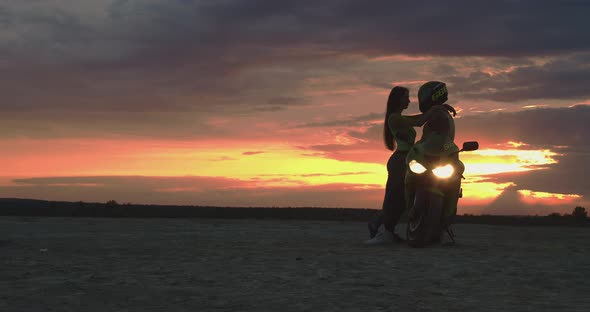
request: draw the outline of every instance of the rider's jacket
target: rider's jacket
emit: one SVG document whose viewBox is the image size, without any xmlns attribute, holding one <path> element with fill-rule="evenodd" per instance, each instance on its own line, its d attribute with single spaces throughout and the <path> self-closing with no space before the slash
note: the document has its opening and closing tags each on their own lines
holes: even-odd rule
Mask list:
<svg viewBox="0 0 590 312">
<path fill-rule="evenodd" d="M 454 143 L 455 129 L 454 120 L 447 110 L 439 110 L 433 118 L 424 125 L 422 136 L 418 142 L 416 142 L 416 147 L 423 150 L 426 155 L 439 156 L 449 155 L 457 152 L 461 149 Z"/>
</svg>

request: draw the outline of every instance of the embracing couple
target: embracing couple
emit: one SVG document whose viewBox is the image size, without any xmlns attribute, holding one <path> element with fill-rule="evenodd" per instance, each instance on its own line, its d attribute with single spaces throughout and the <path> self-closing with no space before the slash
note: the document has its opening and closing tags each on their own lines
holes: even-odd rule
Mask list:
<svg viewBox="0 0 590 312">
<path fill-rule="evenodd" d="M 393 87 L 388 98 L 383 130 L 384 142 L 388 149 L 395 152 L 390 156 L 387 165 L 388 177 L 386 182 L 385 195 L 382 208 L 375 219 L 368 224 L 370 237 L 364 244 L 371 245 L 378 245 L 396 242 L 404 240 L 396 232 L 396 227 L 402 214 L 408 206 L 405 185 L 406 173 L 408 166 L 406 160 L 408 153 L 414 146 L 422 148 L 426 153 L 434 155 L 446 148 L 445 143 L 454 141 L 454 124 L 451 115 L 455 116 L 456 112 L 453 107 L 445 103 L 448 99 L 448 90 L 444 83 L 437 81 L 431 81 L 422 85 L 419 89 L 418 95 L 419 107 L 421 114 L 413 115 L 402 115 L 402 112 L 410 105 L 409 89 L 399 86 Z M 424 126 L 421 139 L 415 143 L 416 135 L 415 127 L 420 127 Z"/>
</svg>

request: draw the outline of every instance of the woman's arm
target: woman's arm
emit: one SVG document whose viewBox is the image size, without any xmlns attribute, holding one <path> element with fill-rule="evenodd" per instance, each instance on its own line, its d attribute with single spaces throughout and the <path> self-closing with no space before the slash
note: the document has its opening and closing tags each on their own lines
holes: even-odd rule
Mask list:
<svg viewBox="0 0 590 312">
<path fill-rule="evenodd" d="M 455 117 L 457 113 L 455 109 L 451 105 L 447 104 L 442 104 L 442 105 L 447 111 L 453 115 L 453 117 Z"/>
<path fill-rule="evenodd" d="M 389 123 L 392 128 L 416 127 L 420 127 L 424 125 L 428 121 L 438 114 L 443 111 L 448 111 L 454 114 L 456 113 L 452 106 L 446 104 L 444 105 L 436 105 L 426 112 L 426 113 L 414 115 L 400 115 L 394 114 L 390 115 L 389 119 Z"/>
<path fill-rule="evenodd" d="M 389 126 L 394 129 L 397 129 L 411 127 L 417 127 L 422 125 L 422 119 L 424 114 L 412 115 L 405 115 L 391 114 L 388 119 Z"/>
</svg>

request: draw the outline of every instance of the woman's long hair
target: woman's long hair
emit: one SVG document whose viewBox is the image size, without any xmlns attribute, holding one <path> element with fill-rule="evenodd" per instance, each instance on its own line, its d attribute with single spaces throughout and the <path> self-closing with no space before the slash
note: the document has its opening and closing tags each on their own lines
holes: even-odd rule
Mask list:
<svg viewBox="0 0 590 312">
<path fill-rule="evenodd" d="M 388 117 L 394 112 L 404 110 L 401 106 L 401 101 L 402 97 L 409 93 L 409 89 L 400 86 L 396 86 L 391 90 L 388 98 L 386 112 L 384 120 L 383 133 L 384 142 L 387 148 L 392 151 L 394 150 L 395 146 L 393 135 L 388 125 Z"/>
</svg>

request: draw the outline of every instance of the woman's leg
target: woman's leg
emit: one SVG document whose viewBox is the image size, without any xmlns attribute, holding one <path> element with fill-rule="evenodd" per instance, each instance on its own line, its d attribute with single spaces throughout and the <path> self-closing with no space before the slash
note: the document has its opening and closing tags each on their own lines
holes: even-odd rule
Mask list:
<svg viewBox="0 0 590 312">
<path fill-rule="evenodd" d="M 383 206 L 383 220 L 385 228 L 394 234 L 395 228 L 401 217 L 406 207 L 405 194 L 405 183 L 406 165 L 405 163 L 406 153 L 395 152 L 388 162 L 388 175 Z"/>
<path fill-rule="evenodd" d="M 392 218 L 388 216 L 388 212 L 387 210 L 390 205 L 388 204 L 391 200 L 390 201 L 391 193 L 391 188 L 392 188 L 389 175 L 390 169 L 394 160 L 394 153 L 389 158 L 387 163 L 388 177 L 386 184 L 385 191 L 384 202 L 383 200 L 382 210 L 378 211 L 373 218 L 373 219 L 368 222 L 368 226 L 369 234 L 370 238 L 374 238 L 378 232 L 378 230 L 384 223 L 386 217 Z"/>
<path fill-rule="evenodd" d="M 371 238 L 375 237 L 378 232 L 379 229 L 383 223 L 383 211 L 378 211 L 374 216 L 372 220 L 368 222 L 369 237 Z"/>
<path fill-rule="evenodd" d="M 405 175 L 405 153 L 401 153 L 397 152 L 392 155 L 388 161 L 387 167 L 388 169 L 388 178 L 386 183 L 384 200 L 381 213 L 376 219 L 383 223 L 385 229 L 378 233 L 372 227 L 371 221 L 369 224 L 369 230 L 371 235 L 376 234 L 376 236 L 364 243 L 374 245 L 389 243 L 403 240 L 395 232 L 395 227 L 399 219 L 405 208 L 405 199 L 404 192 L 405 185 L 404 181 Z"/>
</svg>

